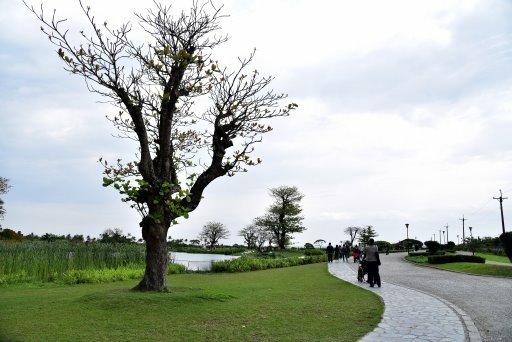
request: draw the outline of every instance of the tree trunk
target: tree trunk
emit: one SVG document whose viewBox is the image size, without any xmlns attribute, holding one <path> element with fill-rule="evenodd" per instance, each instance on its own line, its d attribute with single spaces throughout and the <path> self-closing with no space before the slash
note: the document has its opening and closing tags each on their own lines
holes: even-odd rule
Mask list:
<svg viewBox="0 0 512 342">
<path fill-rule="evenodd" d="M 166 239 L 168 229 L 162 224 L 158 224 L 151 222 L 145 218 L 141 223 L 142 229 L 142 235 L 146 243 L 146 265 L 144 277 L 134 289 L 140 291 L 167 291 L 166 281 L 169 257 Z"/>
</svg>

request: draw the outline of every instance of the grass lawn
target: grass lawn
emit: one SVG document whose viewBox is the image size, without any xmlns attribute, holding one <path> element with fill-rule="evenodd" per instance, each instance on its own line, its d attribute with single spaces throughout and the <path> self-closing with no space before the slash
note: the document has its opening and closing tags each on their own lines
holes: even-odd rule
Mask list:
<svg viewBox="0 0 512 342">
<path fill-rule="evenodd" d="M 512 267 L 508 266 L 494 265 L 490 264 L 470 263 L 448 263 L 446 264 L 442 264 L 436 265 L 437 268 L 462 272 L 470 274 L 483 275 L 499 276 L 506 277 L 512 277 Z"/>
<path fill-rule="evenodd" d="M 184 274 L 169 276 L 170 293 L 140 293 L 128 291 L 137 281 L 126 281 L 115 283 L 67 286 L 46 284 L 40 287 L 33 285 L 17 285 L 0 288 L 0 340 L 27 341 L 60 341 L 64 340 L 85 341 L 314 341 L 355 341 L 376 327 L 383 313 L 383 304 L 379 297 L 372 293 L 344 282 L 330 275 L 325 263 L 235 274 Z"/>
<path fill-rule="evenodd" d="M 486 260 L 491 261 L 506 263 L 510 263 L 510 261 L 508 257 L 504 256 L 499 256 L 492 254 L 479 253 L 475 253 L 475 255 L 482 257 L 484 257 Z"/>
<path fill-rule="evenodd" d="M 406 256 L 405 259 L 412 262 L 425 265 L 430 267 L 461 272 L 471 274 L 484 275 L 497 276 L 508 277 L 512 277 L 512 267 L 508 266 L 496 265 L 491 264 L 471 263 L 464 262 L 454 263 L 438 264 L 434 265 L 428 264 L 428 257 L 424 256 Z"/>
</svg>

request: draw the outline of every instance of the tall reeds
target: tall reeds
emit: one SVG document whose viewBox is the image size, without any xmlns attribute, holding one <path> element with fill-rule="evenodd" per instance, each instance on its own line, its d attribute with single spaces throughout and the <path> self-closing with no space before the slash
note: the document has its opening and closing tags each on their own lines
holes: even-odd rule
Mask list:
<svg viewBox="0 0 512 342">
<path fill-rule="evenodd" d="M 127 269 L 144 269 L 145 259 L 144 246 L 135 244 L 73 243 L 67 241 L 45 242 L 39 241 L 15 243 L 0 241 L 0 283 L 11 283 L 36 281 L 47 282 L 66 278 L 66 274 L 79 271 Z"/>
</svg>

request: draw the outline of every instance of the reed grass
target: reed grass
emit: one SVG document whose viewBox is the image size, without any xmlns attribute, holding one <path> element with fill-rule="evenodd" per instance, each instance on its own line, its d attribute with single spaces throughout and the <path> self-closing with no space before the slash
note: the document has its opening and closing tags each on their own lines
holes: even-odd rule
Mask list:
<svg viewBox="0 0 512 342">
<path fill-rule="evenodd" d="M 46 282 L 63 281 L 68 282 L 73 278 L 78 280 L 74 282 L 82 282 L 81 279 L 100 279 L 105 278 L 105 274 L 109 272 L 113 278 L 132 279 L 140 276 L 135 277 L 135 271 L 145 270 L 145 255 L 144 246 L 135 244 L 112 244 L 96 243 L 86 244 L 63 241 L 48 242 L 38 241 L 15 243 L 0 241 L 0 284 L 27 282 Z"/>
</svg>

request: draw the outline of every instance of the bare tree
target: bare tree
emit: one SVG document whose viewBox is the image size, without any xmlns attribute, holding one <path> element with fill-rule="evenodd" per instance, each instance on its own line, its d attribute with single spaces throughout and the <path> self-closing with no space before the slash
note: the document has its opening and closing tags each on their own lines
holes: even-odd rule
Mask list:
<svg viewBox="0 0 512 342">
<path fill-rule="evenodd" d="M 248 249 L 254 249 L 256 246 L 257 237 L 258 233 L 258 228 L 255 224 L 252 224 L 248 225 L 239 232 L 239 236 L 243 237 Z"/>
<path fill-rule="evenodd" d="M 262 160 L 252 157 L 255 143 L 261 142 L 261 135 L 272 130 L 265 121 L 275 117 L 287 116 L 297 105 L 292 103 L 279 110 L 278 105 L 287 95 L 274 93 L 269 87 L 273 77 L 261 77 L 257 70 L 247 71 L 255 53 L 239 61 L 239 66 L 232 71 L 220 66 L 211 56 L 214 48 L 227 41 L 227 37 L 220 34 L 221 9 L 210 2 L 203 4 L 193 1 L 191 10 L 174 16 L 170 7 L 155 2 L 156 9 L 149 9 L 146 14 L 135 14 L 146 36 L 145 43 L 139 44 L 130 39 L 132 27 L 128 22 L 117 29 L 97 22 L 90 9 L 79 0 L 80 5 L 89 23 L 90 32 L 81 31 L 77 42 L 72 41 L 65 26 L 66 20 L 57 18 L 55 11 L 48 17 L 42 8 L 37 10 L 26 4 L 42 23 L 41 30 L 57 48 L 57 53 L 69 72 L 85 79 L 88 89 L 117 107 L 117 112 L 108 118 L 119 131 L 119 136 L 135 140 L 138 144 L 135 161 L 126 161 L 119 159 L 112 163 L 100 158 L 104 171 L 103 186 L 112 186 L 123 195 L 123 200 L 139 211 L 142 218 L 140 224 L 146 245 L 146 268 L 144 277 L 135 289 L 160 291 L 166 289 L 166 275 L 168 260 L 166 238 L 169 227 L 180 217 L 186 217 L 199 205 L 206 187 L 217 178 L 246 171 L 248 166 L 259 164 Z M 209 97 L 211 106 L 203 111 L 194 105 L 195 99 L 203 96 Z"/>
<path fill-rule="evenodd" d="M 306 228 L 302 225 L 303 217 L 299 215 L 302 211 L 300 203 L 304 195 L 299 192 L 297 187 L 282 186 L 270 189 L 270 195 L 274 198 L 274 202 L 268 209 L 265 215 L 256 219 L 255 223 L 259 226 L 265 227 L 272 234 L 280 249 L 285 249 L 287 242 L 293 238 L 292 234 L 304 231 Z"/>
<path fill-rule="evenodd" d="M 209 222 L 204 225 L 202 230 L 198 238 L 203 241 L 209 248 L 213 248 L 218 245 L 219 241 L 229 237 L 229 232 L 222 223 L 216 222 Z"/>
<path fill-rule="evenodd" d="M 350 227 L 345 228 L 344 232 L 348 235 L 350 236 L 350 245 L 352 246 L 355 239 L 356 239 L 357 235 L 361 230 L 361 227 L 352 226 L 348 226 Z"/>
<path fill-rule="evenodd" d="M 273 235 L 272 233 L 268 231 L 265 227 L 257 226 L 257 233 L 255 242 L 256 244 L 256 249 L 260 252 L 262 252 L 265 243 L 268 243 L 269 250 L 271 248 L 273 240 L 274 240 Z"/>
<path fill-rule="evenodd" d="M 273 236 L 271 232 L 268 231 L 266 227 L 259 226 L 256 219 L 254 223 L 247 226 L 239 232 L 239 235 L 242 236 L 249 249 L 253 249 L 255 248 L 259 251 L 261 251 L 265 242 L 272 241 Z"/>
</svg>

